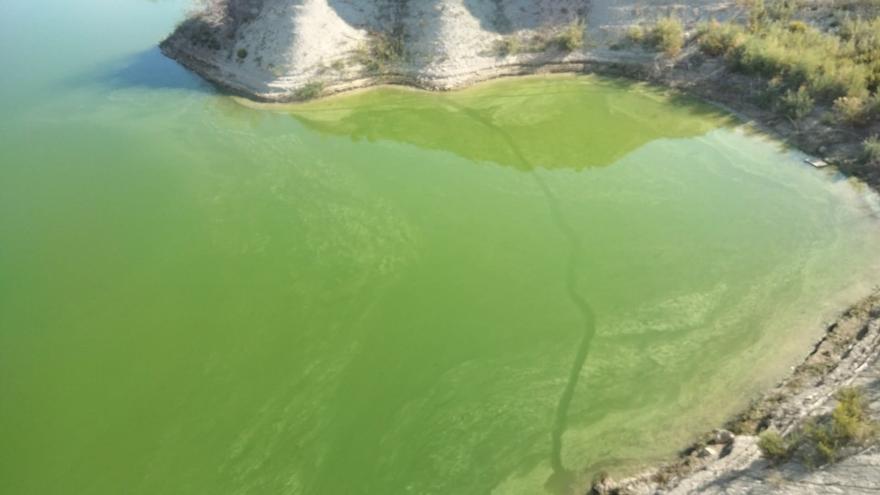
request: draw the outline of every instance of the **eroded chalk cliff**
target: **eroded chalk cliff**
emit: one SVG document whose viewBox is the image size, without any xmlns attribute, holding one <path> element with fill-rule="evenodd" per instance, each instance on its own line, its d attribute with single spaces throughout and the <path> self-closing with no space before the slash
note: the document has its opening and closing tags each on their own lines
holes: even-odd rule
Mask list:
<svg viewBox="0 0 880 495">
<path fill-rule="evenodd" d="M 554 70 L 573 70 L 591 62 L 609 62 L 651 58 L 653 54 L 622 48 L 619 43 L 628 26 L 674 14 L 688 27 L 712 18 L 725 19 L 734 9 L 733 1 L 691 0 L 680 2 L 669 0 L 317 0 L 207 0 L 161 45 L 164 52 L 204 77 L 232 91 L 260 100 L 287 101 L 382 83 L 398 83 L 433 89 L 449 89 L 500 76 Z"/>
</svg>

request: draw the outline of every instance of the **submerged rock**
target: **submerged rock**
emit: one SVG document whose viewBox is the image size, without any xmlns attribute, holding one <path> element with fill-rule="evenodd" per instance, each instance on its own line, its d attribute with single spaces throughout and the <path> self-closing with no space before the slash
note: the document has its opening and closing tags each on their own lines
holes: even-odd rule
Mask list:
<svg viewBox="0 0 880 495">
<path fill-rule="evenodd" d="M 593 482 L 591 488 L 588 493 L 591 495 L 609 495 L 617 493 L 617 488 L 613 479 L 606 473 L 600 473 Z"/>
<path fill-rule="evenodd" d="M 735 435 L 731 432 L 724 429 L 714 430 L 712 439 L 714 444 L 723 444 L 725 445 L 733 443 L 735 439 Z"/>
<path fill-rule="evenodd" d="M 697 457 L 702 458 L 712 458 L 716 457 L 718 453 L 711 447 L 703 447 L 698 449 L 696 453 Z"/>
</svg>

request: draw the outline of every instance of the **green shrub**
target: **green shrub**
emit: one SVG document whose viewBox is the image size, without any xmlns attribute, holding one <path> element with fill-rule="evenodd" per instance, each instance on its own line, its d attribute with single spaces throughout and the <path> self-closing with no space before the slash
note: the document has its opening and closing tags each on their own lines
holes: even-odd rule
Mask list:
<svg viewBox="0 0 880 495">
<path fill-rule="evenodd" d="M 316 81 L 310 82 L 295 91 L 294 95 L 297 100 L 310 100 L 321 96 L 324 90 L 324 83 Z"/>
<path fill-rule="evenodd" d="M 626 38 L 630 43 L 635 44 L 640 44 L 644 43 L 646 35 L 645 30 L 642 26 L 635 25 L 628 27 L 626 34 Z"/>
<path fill-rule="evenodd" d="M 183 22 L 179 27 L 182 32 L 186 33 L 191 43 L 196 46 L 218 51 L 222 46 L 215 34 L 215 30 L 207 23 L 199 19 L 192 17 Z"/>
<path fill-rule="evenodd" d="M 248 51 L 244 48 L 240 48 L 237 52 L 237 57 L 242 60 L 246 58 L 248 55 Z"/>
<path fill-rule="evenodd" d="M 538 53 L 553 49 L 569 52 L 582 48 L 585 44 L 584 24 L 580 22 L 573 22 L 554 35 L 547 33 L 537 33 L 532 37 L 525 39 L 512 35 L 505 36 L 495 41 L 493 45 L 493 53 L 497 56 L 505 56 L 523 53 Z"/>
<path fill-rule="evenodd" d="M 809 28 L 807 24 L 802 21 L 791 21 L 788 25 L 789 31 L 796 33 L 803 33 L 807 32 L 808 28 Z"/>
<path fill-rule="evenodd" d="M 371 37 L 370 48 L 371 54 L 378 59 L 387 62 L 392 62 L 397 61 L 403 58 L 403 40 L 402 36 L 396 36 L 392 34 L 384 33 L 374 33 Z"/>
<path fill-rule="evenodd" d="M 503 38 L 496 41 L 493 47 L 494 53 L 499 56 L 505 56 L 517 54 L 521 51 L 521 44 L 518 38 L 514 36 L 506 36 Z"/>
<path fill-rule="evenodd" d="M 777 432 L 772 430 L 767 430 L 759 436 L 758 446 L 763 456 L 772 463 L 777 464 L 783 462 L 789 458 L 790 452 L 789 446 L 785 439 Z"/>
<path fill-rule="evenodd" d="M 805 117 L 811 113 L 814 107 L 814 100 L 805 86 L 801 86 L 797 91 L 787 90 L 779 100 L 779 109 L 786 116 L 795 120 L 799 120 Z"/>
<path fill-rule="evenodd" d="M 880 137 L 875 135 L 866 139 L 863 143 L 863 150 L 864 158 L 867 163 L 880 164 Z"/>
<path fill-rule="evenodd" d="M 807 462 L 824 464 L 837 461 L 845 448 L 855 445 L 864 445 L 875 438 L 878 431 L 877 426 L 870 418 L 866 399 L 861 391 L 855 388 L 843 388 L 837 394 L 838 402 L 828 419 L 810 421 L 805 427 L 799 446 L 803 452 Z"/>
<path fill-rule="evenodd" d="M 835 100 L 833 105 L 833 109 L 835 117 L 839 122 L 855 126 L 861 126 L 866 124 L 869 117 L 870 111 L 867 99 L 857 96 L 849 96 L 845 97 L 841 97 Z"/>
<path fill-rule="evenodd" d="M 851 49 L 861 56 L 869 56 L 876 53 L 880 48 L 880 37 L 877 36 L 880 31 L 880 17 L 866 20 L 859 18 L 847 18 L 841 24 L 839 30 L 839 36 L 844 40 L 853 43 Z"/>
<path fill-rule="evenodd" d="M 788 21 L 801 7 L 800 0 L 772 0 L 765 8 L 767 18 L 774 20 Z M 796 23 L 800 21 L 795 21 Z"/>
<path fill-rule="evenodd" d="M 569 52 L 582 48 L 584 45 L 584 25 L 580 22 L 575 22 L 569 25 L 554 37 L 551 43 L 560 49 Z"/>
<path fill-rule="evenodd" d="M 725 55 L 738 46 L 744 41 L 746 37 L 745 31 L 740 25 L 729 23 L 721 23 L 713 21 L 700 27 L 698 31 L 698 41 L 701 50 L 708 55 L 713 56 L 718 56 Z"/>
<path fill-rule="evenodd" d="M 865 94 L 872 74 L 868 67 L 847 56 L 846 45 L 836 36 L 824 33 L 809 25 L 805 30 L 791 30 L 786 26 L 776 23 L 768 26 L 760 32 L 750 34 L 730 52 L 729 60 L 732 68 L 742 72 L 760 75 L 768 78 L 781 77 L 788 87 L 799 87 L 805 84 L 813 97 L 829 102 L 839 97 Z"/>
<path fill-rule="evenodd" d="M 775 465 L 789 460 L 795 453 L 801 454 L 808 465 L 824 464 L 837 461 L 847 447 L 865 445 L 877 437 L 878 430 L 877 425 L 871 420 L 866 399 L 860 389 L 844 388 L 837 393 L 838 402 L 830 415 L 811 419 L 801 429 L 785 437 L 772 430 L 765 431 L 759 437 L 758 446 L 763 456 Z"/>
<path fill-rule="evenodd" d="M 846 43 L 847 55 L 858 63 L 867 67 L 869 74 L 869 86 L 876 88 L 880 85 L 880 16 L 870 20 L 845 20 L 840 29 L 840 36 Z"/>
<path fill-rule="evenodd" d="M 378 73 L 387 70 L 388 66 L 401 60 L 404 54 L 404 43 L 402 34 L 381 32 L 370 32 L 366 41 L 355 53 L 355 61 L 363 66 L 371 73 Z"/>
<path fill-rule="evenodd" d="M 760 30 L 765 25 L 770 22 L 777 21 L 787 21 L 802 7 L 799 0 L 770 0 L 766 2 L 763 0 L 740 0 L 737 2 L 749 12 L 749 28 L 754 31 Z"/>
<path fill-rule="evenodd" d="M 673 56 L 678 54 L 681 50 L 684 44 L 684 30 L 681 21 L 673 17 L 666 17 L 657 21 L 650 33 L 647 41 L 655 48 L 662 51 L 668 56 Z"/>
<path fill-rule="evenodd" d="M 764 0 L 739 0 L 738 2 L 749 12 L 748 26 L 751 31 L 756 31 L 761 28 L 767 18 L 767 11 L 765 5 Z"/>
<path fill-rule="evenodd" d="M 861 390 L 848 386 L 837 393 L 838 403 L 832 413 L 832 426 L 835 437 L 844 442 L 862 444 L 875 436 L 877 432 L 876 426 L 870 418 L 867 401 Z"/>
<path fill-rule="evenodd" d="M 804 455 L 804 459 L 809 465 L 813 466 L 817 464 L 825 464 L 833 462 L 838 459 L 840 446 L 836 440 L 832 435 L 832 431 L 828 424 L 819 424 L 815 419 L 808 422 L 804 428 L 803 438 L 801 447 Z"/>
</svg>

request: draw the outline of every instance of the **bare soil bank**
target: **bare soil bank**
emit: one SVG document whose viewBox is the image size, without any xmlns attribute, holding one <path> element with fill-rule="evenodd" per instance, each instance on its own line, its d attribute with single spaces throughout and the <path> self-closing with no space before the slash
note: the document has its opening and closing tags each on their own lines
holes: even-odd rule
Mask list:
<svg viewBox="0 0 880 495">
<path fill-rule="evenodd" d="M 706 0 L 675 1 L 600 0 L 210 0 L 161 44 L 163 52 L 227 91 L 259 101 L 282 102 L 301 100 L 382 84 L 400 84 L 435 90 L 450 90 L 497 77 L 552 72 L 600 73 L 653 82 L 715 103 L 795 147 L 822 158 L 875 187 L 880 186 L 878 169 L 860 166 L 861 143 L 872 129 L 858 131 L 813 118 L 792 122 L 753 102 L 764 83 L 750 76 L 731 73 L 720 59 L 702 56 L 691 38 L 698 21 L 736 19 L 746 15 L 734 2 Z M 843 386 L 864 385 L 875 418 L 880 415 L 880 294 L 875 294 L 846 311 L 791 375 L 723 429 L 706 435 L 674 461 L 618 483 L 603 479 L 590 490 L 597 493 L 873 493 L 880 487 L 880 449 L 853 452 L 841 462 L 816 470 L 795 462 L 772 468 L 761 456 L 755 435 L 771 427 L 783 433 L 797 428 L 809 417 L 828 413 L 834 404 L 834 393 Z M 683 21 L 689 43 L 672 59 L 624 42 L 627 28 L 672 15 Z"/>
</svg>

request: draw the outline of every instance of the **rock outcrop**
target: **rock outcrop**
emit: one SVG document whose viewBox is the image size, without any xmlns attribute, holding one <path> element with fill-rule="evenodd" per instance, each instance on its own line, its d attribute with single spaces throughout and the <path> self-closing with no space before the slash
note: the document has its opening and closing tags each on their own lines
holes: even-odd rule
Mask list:
<svg viewBox="0 0 880 495">
<path fill-rule="evenodd" d="M 699 21 L 727 17 L 736 9 L 733 1 L 695 0 L 676 2 L 669 0 L 298 0 L 206 0 L 162 45 L 162 51 L 211 81 L 231 91 L 264 101 L 289 101 L 382 83 L 406 84 L 429 89 L 449 89 L 500 76 L 558 70 L 579 70 L 589 62 L 648 61 L 656 54 L 619 46 L 627 27 L 673 14 L 691 28 Z"/>
</svg>

